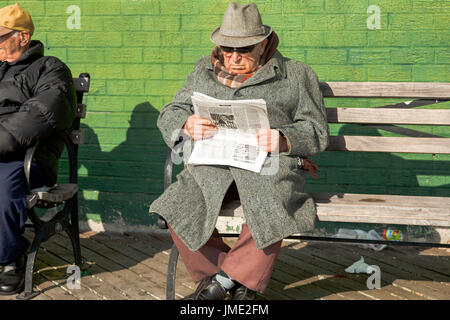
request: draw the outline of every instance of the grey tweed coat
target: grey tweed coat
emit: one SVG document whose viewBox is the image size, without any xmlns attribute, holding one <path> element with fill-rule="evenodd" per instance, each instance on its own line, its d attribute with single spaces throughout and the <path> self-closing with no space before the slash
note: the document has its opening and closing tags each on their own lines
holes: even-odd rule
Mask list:
<svg viewBox="0 0 450 320">
<path fill-rule="evenodd" d="M 167 145 L 171 148 L 175 147 L 176 134 L 194 112 L 191 97 L 194 91 L 200 92 L 219 99 L 254 99 L 261 98 L 266 101 L 270 126 L 284 134 L 290 144 L 290 150 L 277 156 L 271 155 L 267 159 L 260 174 L 238 168 L 223 166 L 189 165 L 177 176 L 177 180 L 157 199 L 150 205 L 150 212 L 162 215 L 174 231 L 190 250 L 196 251 L 208 241 L 214 229 L 226 191 L 234 180 L 236 184 L 246 220 L 257 247 L 261 249 L 294 233 L 307 231 L 313 229 L 316 216 L 314 201 L 304 192 L 305 174 L 297 165 L 297 156 L 305 157 L 318 154 L 326 149 L 329 139 L 329 132 L 323 99 L 316 74 L 309 66 L 301 62 L 285 58 L 277 51 L 271 59 L 249 79 L 236 89 L 232 89 L 218 82 L 213 73 L 210 56 L 205 56 L 198 61 L 193 72 L 188 77 L 184 87 L 177 92 L 172 102 L 164 106 L 160 113 L 157 124 Z"/>
</svg>

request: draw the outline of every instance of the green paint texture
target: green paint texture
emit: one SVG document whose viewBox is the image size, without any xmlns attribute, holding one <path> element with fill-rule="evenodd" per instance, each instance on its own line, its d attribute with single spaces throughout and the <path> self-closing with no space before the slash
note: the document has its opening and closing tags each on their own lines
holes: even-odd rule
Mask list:
<svg viewBox="0 0 450 320">
<path fill-rule="evenodd" d="M 118 222 L 133 225 L 150 225 L 155 223 L 155 218 L 148 215 L 148 206 L 163 190 L 163 167 L 167 150 L 155 125 L 159 111 L 173 96 L 200 57 L 211 52 L 213 45 L 209 39 L 211 31 L 219 25 L 229 1 L 219 0 L 76 0 L 70 1 L 50 0 L 38 1 L 29 0 L 18 2 L 30 12 L 36 25 L 35 39 L 41 40 L 47 49 L 47 55 L 55 55 L 69 65 L 74 76 L 87 71 L 91 76 L 91 91 L 86 95 L 87 117 L 81 121 L 86 140 L 79 150 L 80 219 L 92 218 L 110 223 Z M 265 24 L 271 25 L 280 37 L 279 50 L 288 57 L 305 62 L 313 67 L 321 81 L 399 81 L 450 82 L 450 1 L 413 0 L 256 0 Z M 313 158 L 320 166 L 318 179 L 308 178 L 308 191 L 409 194 L 448 196 L 450 192 L 450 155 L 334 153 L 326 152 Z M 399 100 L 363 99 L 326 99 L 326 107 L 372 107 L 399 102 Z M 333 134 L 349 134 L 394 135 L 389 132 L 370 127 L 362 127 L 351 125 L 331 125 Z M 450 137 L 450 127 L 408 126 L 415 132 Z M 75 5 L 80 9 L 80 29 L 69 29 L 67 21 L 73 18 L 68 8 Z M 367 11 L 372 4 L 379 7 L 379 29 L 368 29 L 367 20 L 375 13 Z M 60 164 L 60 182 L 67 178 L 67 161 L 64 157 Z M 450 108 L 450 103 L 440 103 L 438 108 Z M 1 7 L 17 1 L 0 1 Z"/>
</svg>

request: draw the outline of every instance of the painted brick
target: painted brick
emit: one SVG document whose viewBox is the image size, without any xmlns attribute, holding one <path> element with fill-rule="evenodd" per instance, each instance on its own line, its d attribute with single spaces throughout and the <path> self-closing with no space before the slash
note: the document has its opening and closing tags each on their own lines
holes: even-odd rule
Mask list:
<svg viewBox="0 0 450 320">
<path fill-rule="evenodd" d="M 309 14 L 305 16 L 305 21 L 304 30 L 330 30 L 334 31 L 339 30 L 343 30 L 345 26 L 345 15 L 335 14 L 337 15 Z"/>
<path fill-rule="evenodd" d="M 405 31 L 387 31 L 371 30 L 367 33 L 368 47 L 409 47 L 412 43 L 411 38 L 411 34 Z"/>
<path fill-rule="evenodd" d="M 72 63 L 80 63 L 84 62 L 89 63 L 103 63 L 104 61 L 104 50 L 100 49 L 77 48 L 70 48 L 68 51 L 68 55 L 67 62 Z"/>
<path fill-rule="evenodd" d="M 288 47 L 290 48 L 283 47 L 278 49 L 280 50 L 279 51 L 285 56 L 291 59 L 293 59 L 301 61 L 306 61 L 306 50 L 301 49 L 303 48 Z"/>
<path fill-rule="evenodd" d="M 187 1 L 167 0 L 163 0 L 165 1 L 160 1 L 160 10 L 161 14 L 182 14 L 186 13 L 193 14 L 199 14 L 199 7 L 197 3 L 197 1 Z"/>
<path fill-rule="evenodd" d="M 142 62 L 143 58 L 143 48 L 133 48 L 132 50 L 127 48 L 105 48 L 105 63 L 135 63 Z"/>
<path fill-rule="evenodd" d="M 197 62 L 202 56 L 210 54 L 214 46 L 215 45 L 211 44 L 211 48 L 205 49 L 191 49 L 187 48 L 182 50 L 182 62 L 185 63 L 190 63 L 192 64 Z"/>
<path fill-rule="evenodd" d="M 394 1 L 388 0 L 370 0 L 369 3 L 371 5 L 377 5 L 379 6 L 382 13 L 400 13 L 411 12 L 412 8 L 412 1 L 410 0 L 398 0 Z"/>
<path fill-rule="evenodd" d="M 400 81 L 407 82 L 412 81 L 412 66 L 406 65 L 375 65 L 371 66 L 368 66 L 368 81 Z"/>
<path fill-rule="evenodd" d="M 283 13 L 286 14 L 312 13 L 320 13 L 324 11 L 325 5 L 325 1 L 323 0 L 310 1 L 306 0 L 300 0 L 296 1 L 286 1 L 282 2 L 283 6 Z"/>
<path fill-rule="evenodd" d="M 125 32 L 121 35 L 123 35 L 123 47 L 130 48 L 153 47 L 159 47 L 161 44 L 161 37 L 160 32 L 147 32 Z"/>
<path fill-rule="evenodd" d="M 206 31 L 211 32 L 221 25 L 222 17 L 218 15 L 212 15 L 204 14 L 199 16 L 187 15 L 181 15 L 181 32 L 188 31 L 201 31 L 205 30 Z"/>
<path fill-rule="evenodd" d="M 53 32 L 47 34 L 47 43 L 48 47 L 75 47 L 79 48 L 85 46 L 85 36 L 83 32 Z"/>
<path fill-rule="evenodd" d="M 181 15 L 146 15 L 141 17 L 141 22 L 142 30 L 149 31 L 165 31 L 178 32 L 181 26 Z"/>
<path fill-rule="evenodd" d="M 367 9 L 369 5 L 369 1 L 367 0 L 354 1 L 352 0 L 326 0 L 325 3 L 325 8 L 326 12 L 339 13 L 355 13 L 366 12 Z"/>
<path fill-rule="evenodd" d="M 436 1 L 412 0 L 413 6 L 412 10 L 420 14 L 427 13 L 436 13 L 449 12 L 450 8 L 450 2 L 448 1 L 434 0 Z"/>
<path fill-rule="evenodd" d="M 83 15 L 93 16 L 116 15 L 121 15 L 121 0 L 109 0 L 106 5 L 98 6 L 101 2 L 97 0 L 83 0 L 81 8 Z M 53 6 L 53 1 L 51 1 Z M 71 4 L 77 4 L 76 3 Z"/>
<path fill-rule="evenodd" d="M 431 81 L 450 82 L 450 65 L 413 65 L 413 81 Z"/>
<path fill-rule="evenodd" d="M 121 17 L 113 16 L 104 16 L 103 19 L 104 30 L 111 32 L 135 31 L 139 31 L 141 28 L 141 20 L 139 16 L 125 16 Z"/>
<path fill-rule="evenodd" d="M 68 60 L 67 55 L 67 51 L 69 51 L 65 48 L 49 48 L 45 50 L 45 55 L 52 56 L 54 56 L 58 58 L 62 61 L 66 61 Z"/>
<path fill-rule="evenodd" d="M 336 32 L 332 31 L 326 33 L 326 47 L 355 47 L 366 46 L 367 40 L 367 32 L 354 32 L 346 31 Z"/>
<path fill-rule="evenodd" d="M 434 25 L 434 19 L 433 15 L 396 14 L 397 15 L 390 15 L 389 24 L 389 29 L 394 30 L 424 30 L 433 29 Z"/>
<path fill-rule="evenodd" d="M 367 81 L 367 72 L 366 67 L 362 66 L 332 65 L 326 65 L 322 67 L 325 68 L 326 72 L 322 73 L 326 76 L 321 76 L 321 80 L 334 81 Z"/>
<path fill-rule="evenodd" d="M 449 48 L 437 48 L 435 49 L 436 59 L 436 63 L 439 64 L 449 64 L 450 62 L 450 52 Z"/>
<path fill-rule="evenodd" d="M 297 14 L 290 14 L 288 15 L 264 15 L 262 19 L 263 19 L 263 24 L 271 26 L 277 34 L 283 31 L 295 31 L 302 30 L 303 26 L 304 16 Z"/>
<path fill-rule="evenodd" d="M 93 95 L 86 95 L 85 102 L 86 103 L 88 112 L 93 112 L 100 111 L 98 112 L 107 111 L 123 111 L 123 99 L 119 97 L 115 96 Z M 83 122 L 84 124 L 84 119 Z"/>
<path fill-rule="evenodd" d="M 163 91 L 170 93 L 173 96 L 176 92 L 177 91 L 184 86 L 184 80 L 149 80 L 145 81 L 145 94 L 152 95 L 161 95 Z"/>
<path fill-rule="evenodd" d="M 393 64 L 432 64 L 434 61 L 434 48 L 401 48 L 391 49 L 391 58 Z"/>
<path fill-rule="evenodd" d="M 181 62 L 181 49 L 172 47 L 161 47 L 159 48 L 146 48 L 143 53 L 143 61 L 146 63 L 172 63 Z"/>
<path fill-rule="evenodd" d="M 86 47 L 121 47 L 122 45 L 122 33 L 118 32 L 86 32 L 85 39 Z"/>
<path fill-rule="evenodd" d="M 160 1 L 156 0 L 132 0 L 134 1 L 126 0 L 121 0 L 121 15 L 147 15 L 151 14 L 155 15 L 160 13 L 160 7 L 159 5 Z"/>
<path fill-rule="evenodd" d="M 144 81 L 130 80 L 108 80 L 107 83 L 107 94 L 110 95 L 143 95 L 144 93 Z"/>
<path fill-rule="evenodd" d="M 101 64 L 91 63 L 87 63 L 82 67 L 86 70 L 89 70 L 90 75 L 94 79 L 122 79 L 124 76 L 124 66 L 120 64 L 113 64 L 105 63 Z"/>
<path fill-rule="evenodd" d="M 326 34 L 322 32 L 314 31 L 288 31 L 281 35 L 280 41 L 283 43 L 283 46 L 288 47 L 320 47 L 325 46 L 326 40 L 325 38 Z"/>
<path fill-rule="evenodd" d="M 450 22 L 449 24 L 450 19 L 450 15 L 449 13 L 445 14 L 447 15 L 437 14 L 434 15 L 435 19 L 434 24 L 436 30 L 446 30 L 450 29 Z"/>
<path fill-rule="evenodd" d="M 66 21 L 65 19 L 61 19 L 61 17 L 54 17 L 46 16 L 35 18 L 33 15 L 33 22 L 35 25 L 35 32 L 39 31 L 40 32 L 47 32 L 51 31 L 53 32 L 58 31 L 62 31 L 67 32 L 68 30 L 66 25 Z"/>
<path fill-rule="evenodd" d="M 169 80 L 185 80 L 187 76 L 191 73 L 193 69 L 191 64 L 185 64 L 181 65 L 179 64 L 165 64 L 163 67 L 163 78 Z"/>
<path fill-rule="evenodd" d="M 365 49 L 366 50 L 356 49 L 349 49 L 349 63 L 352 64 L 390 64 L 390 50 L 386 49 L 379 49 L 375 50 L 373 49 L 369 50 Z"/>
<path fill-rule="evenodd" d="M 81 1 L 48 1 L 45 6 L 45 15 L 48 16 L 56 16 L 69 17 L 69 14 L 67 14 L 67 8 L 72 5 L 77 5 L 81 8 L 83 7 L 81 3 Z M 30 14 L 34 14 L 35 13 L 31 10 L 30 9 Z M 98 5 L 97 3 L 97 7 L 98 9 Z"/>
<path fill-rule="evenodd" d="M 156 64 L 131 64 L 124 67 L 125 73 L 125 79 L 163 79 L 162 65 Z"/>
<path fill-rule="evenodd" d="M 347 60 L 347 50 L 343 49 L 307 49 L 307 57 L 306 62 L 309 64 L 345 64 Z"/>
</svg>

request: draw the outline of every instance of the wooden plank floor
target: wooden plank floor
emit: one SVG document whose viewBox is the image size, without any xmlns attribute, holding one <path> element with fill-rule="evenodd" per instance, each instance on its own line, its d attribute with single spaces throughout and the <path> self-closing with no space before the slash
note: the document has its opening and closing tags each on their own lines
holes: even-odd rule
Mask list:
<svg viewBox="0 0 450 320">
<path fill-rule="evenodd" d="M 269 286 L 263 295 L 258 295 L 258 299 L 305 300 L 321 299 L 346 300 L 433 300 L 450 299 L 450 249 L 390 246 L 379 252 L 352 245 L 321 242 L 311 242 L 285 241 L 275 267 Z M 156 300 L 165 300 L 166 271 L 172 244 L 168 234 L 156 232 L 151 234 L 135 233 L 122 234 L 114 233 L 98 233 L 89 231 L 81 234 L 82 253 L 84 264 L 80 289 L 69 289 L 67 285 L 67 268 L 73 261 L 70 240 L 63 234 L 58 234 L 42 245 L 37 257 L 34 279 L 34 290 L 41 293 L 34 300 L 139 300 L 145 299 Z M 350 274 L 345 272 L 345 268 L 359 260 L 363 256 L 367 264 L 379 266 L 381 271 L 381 289 L 369 290 L 366 283 L 369 276 L 364 274 Z M 195 287 L 183 264 L 179 262 L 177 274 L 176 299 L 179 299 L 193 291 Z M 4 297 L 0 296 L 0 300 L 15 299 L 15 296 Z M 235 240 L 230 238 L 226 240 L 231 245 Z M 25 235 L 29 238 L 33 237 L 31 231 Z"/>
</svg>

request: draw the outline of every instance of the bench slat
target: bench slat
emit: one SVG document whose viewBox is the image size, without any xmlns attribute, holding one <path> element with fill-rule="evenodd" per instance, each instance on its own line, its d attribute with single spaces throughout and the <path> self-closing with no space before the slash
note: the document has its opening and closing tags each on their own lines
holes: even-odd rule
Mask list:
<svg viewBox="0 0 450 320">
<path fill-rule="evenodd" d="M 341 97 L 380 98 L 418 98 L 441 99 L 450 99 L 450 83 L 422 82 L 320 82 L 320 87 L 325 98 L 326 97 Z"/>
<path fill-rule="evenodd" d="M 388 108 L 327 108 L 326 110 L 329 123 L 349 123 L 372 124 L 398 124 L 421 125 L 450 125 L 450 110 L 442 109 L 410 109 Z"/>
<path fill-rule="evenodd" d="M 350 194 L 312 193 L 311 195 L 315 199 L 317 210 L 318 220 L 325 221 L 353 222 L 369 223 L 392 224 L 418 225 L 431 226 L 450 227 L 450 198 L 444 197 L 414 196 L 380 195 Z"/>
<path fill-rule="evenodd" d="M 55 203 L 60 203 L 69 199 L 78 192 L 78 185 L 76 184 L 61 184 L 56 186 L 52 189 L 46 192 L 40 191 L 36 192 L 35 195 L 36 193 L 38 199 L 43 201 Z"/>
<path fill-rule="evenodd" d="M 317 209 L 317 216 L 320 221 L 364 223 L 393 224 L 416 225 L 427 226 L 450 227 L 450 198 L 444 197 L 414 196 L 385 195 L 369 194 L 344 194 L 322 193 L 310 193 L 315 201 Z M 221 219 L 222 229 L 236 229 L 242 221 L 243 215 L 243 210 L 238 200 L 224 206 L 219 215 L 227 219 Z"/>
<path fill-rule="evenodd" d="M 375 152 L 389 152 L 412 153 L 448 154 L 450 154 L 450 138 L 429 138 L 419 137 L 415 138 L 411 137 L 391 137 L 369 136 L 330 136 L 330 143 L 327 149 L 329 151 L 352 151 Z"/>
</svg>

